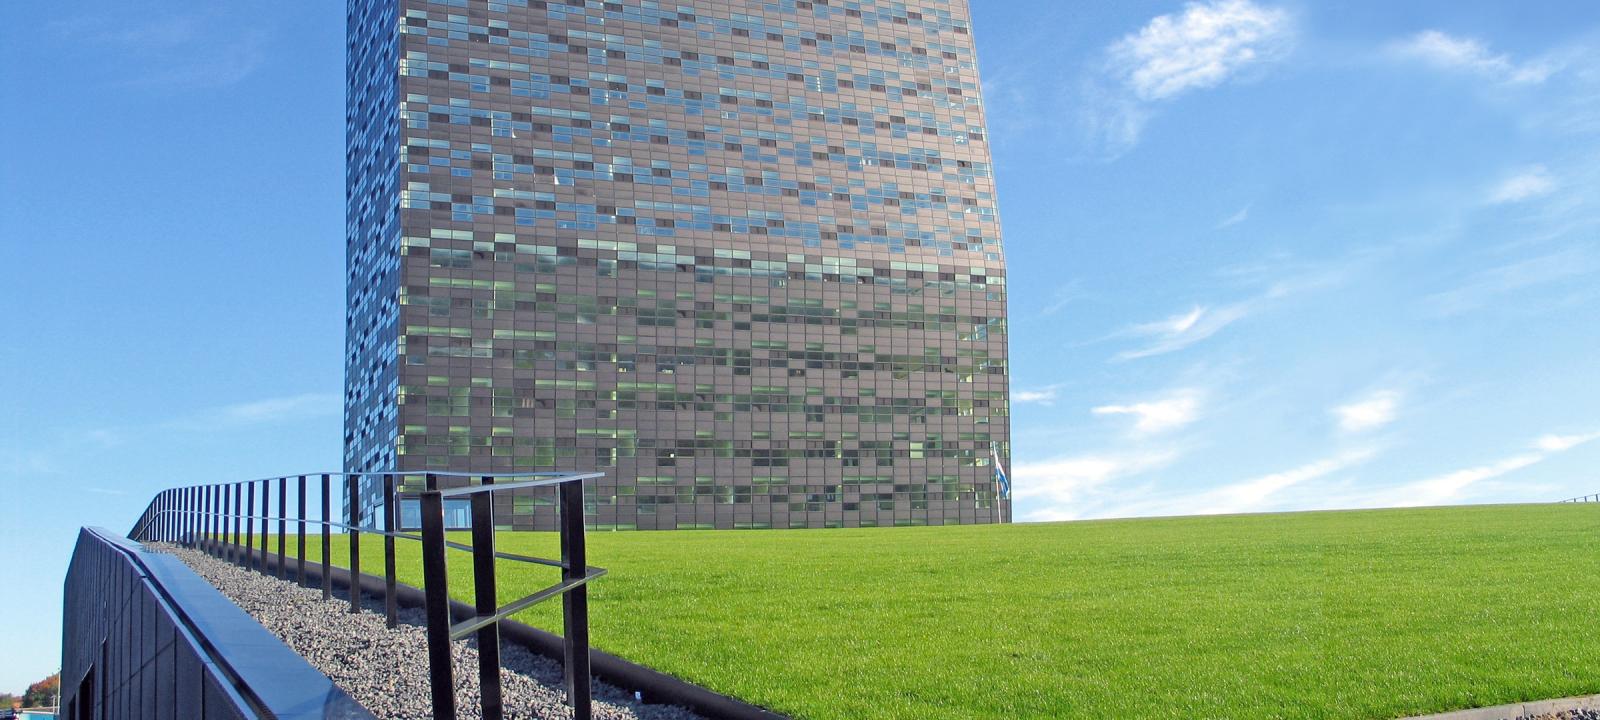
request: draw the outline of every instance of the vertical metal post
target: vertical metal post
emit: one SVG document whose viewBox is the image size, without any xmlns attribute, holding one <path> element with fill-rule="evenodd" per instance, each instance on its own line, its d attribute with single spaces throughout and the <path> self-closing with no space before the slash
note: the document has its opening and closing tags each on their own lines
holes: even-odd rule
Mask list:
<svg viewBox="0 0 1600 720">
<path fill-rule="evenodd" d="M 231 484 L 223 484 L 221 488 L 222 512 L 221 520 L 222 528 L 222 542 L 219 548 L 222 554 L 222 558 L 227 562 L 232 563 L 234 558 L 233 549 L 234 543 L 232 514 L 234 506 L 233 498 L 238 488 Z"/>
<path fill-rule="evenodd" d="M 349 525 L 348 535 L 349 539 L 350 607 L 349 613 L 360 613 L 360 579 L 361 575 L 360 538 L 361 510 L 359 487 L 359 475 L 345 475 L 345 481 L 347 494 Z"/>
<path fill-rule="evenodd" d="M 471 511 L 475 609 L 477 616 L 493 615 L 499 609 L 495 573 L 495 536 L 493 498 L 493 492 L 486 490 L 471 496 Z M 482 720 L 503 720 L 499 623 L 491 623 L 478 631 L 479 671 Z M 484 476 L 481 484 L 486 488 L 494 484 L 494 477 Z"/>
<path fill-rule="evenodd" d="M 206 499 L 206 548 L 207 553 L 215 556 L 217 548 L 216 541 L 218 534 L 218 520 L 217 485 L 206 485 L 205 495 Z"/>
<path fill-rule="evenodd" d="M 383 478 L 383 529 L 387 534 L 384 538 L 384 571 L 385 582 L 384 599 L 386 623 L 389 628 L 397 627 L 398 623 L 396 555 L 395 538 L 393 534 L 396 530 L 396 486 L 395 475 L 385 474 Z"/>
<path fill-rule="evenodd" d="M 586 585 L 579 585 L 563 594 L 565 675 L 568 703 L 572 706 L 574 720 L 590 720 L 592 716 L 589 637 Z M 571 581 L 584 577 L 587 573 L 582 481 L 570 481 L 559 484 L 559 495 L 563 567 L 562 571 L 563 581 Z"/>
<path fill-rule="evenodd" d="M 270 484 L 268 480 L 261 480 L 262 492 L 260 511 L 261 540 L 260 555 L 260 572 L 268 575 L 268 555 L 270 531 L 270 520 L 271 514 L 269 502 L 270 490 Z"/>
<path fill-rule="evenodd" d="M 185 529 L 185 544 L 191 548 L 195 547 L 199 536 L 199 496 L 197 487 L 190 487 L 185 490 L 185 519 L 184 523 Z"/>
<path fill-rule="evenodd" d="M 214 485 L 207 484 L 201 487 L 201 521 L 200 550 L 212 555 L 214 534 Z"/>
<path fill-rule="evenodd" d="M 307 477 L 301 474 L 298 478 L 297 491 L 297 569 L 296 580 L 299 585 L 306 586 L 306 561 L 307 497 Z"/>
<path fill-rule="evenodd" d="M 255 509 L 255 482 L 247 482 L 245 503 L 241 509 L 241 519 L 244 529 L 243 562 L 245 569 L 252 569 L 254 565 L 253 553 L 254 543 L 254 519 L 250 515 Z"/>
<path fill-rule="evenodd" d="M 226 514 L 227 486 L 223 484 L 218 484 L 213 487 L 213 500 L 212 504 L 213 510 L 213 554 L 220 559 L 224 557 L 226 550 L 226 526 L 227 518 Z"/>
<path fill-rule="evenodd" d="M 287 557 L 286 553 L 287 537 L 287 477 L 279 477 L 278 482 L 278 562 L 276 577 L 281 580 L 285 579 L 287 571 Z"/>
<path fill-rule="evenodd" d="M 332 600 L 332 579 L 331 540 L 333 529 L 333 518 L 331 510 L 331 476 L 325 473 L 321 477 L 321 516 L 324 524 L 321 539 L 322 582 L 323 600 Z"/>
<path fill-rule="evenodd" d="M 421 498 L 421 520 L 423 539 L 423 560 L 425 603 L 433 717 L 437 720 L 456 720 L 455 705 L 445 547 L 443 504 L 436 475 L 430 473 L 426 477 L 426 489 Z"/>
</svg>

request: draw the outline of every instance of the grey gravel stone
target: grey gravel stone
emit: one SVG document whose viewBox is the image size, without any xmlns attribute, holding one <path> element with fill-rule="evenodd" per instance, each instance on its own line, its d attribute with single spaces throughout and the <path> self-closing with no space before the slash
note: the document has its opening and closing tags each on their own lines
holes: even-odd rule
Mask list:
<svg viewBox="0 0 1600 720">
<path fill-rule="evenodd" d="M 252 572 L 194 550 L 171 546 L 154 548 L 174 554 L 378 717 L 400 720 L 426 720 L 432 716 L 423 612 L 402 608 L 397 629 L 386 628 L 380 599 L 363 597 L 364 612 L 349 614 L 347 600 L 324 601 L 320 591 Z M 513 644 L 502 644 L 502 681 L 505 716 L 509 719 L 571 718 L 570 709 L 565 706 L 561 664 Z M 597 682 L 594 686 L 594 717 L 609 720 L 694 720 L 700 717 L 682 708 L 636 703 L 631 694 Z M 457 711 L 460 719 L 480 718 L 477 650 L 472 642 L 465 640 L 454 643 Z"/>
</svg>

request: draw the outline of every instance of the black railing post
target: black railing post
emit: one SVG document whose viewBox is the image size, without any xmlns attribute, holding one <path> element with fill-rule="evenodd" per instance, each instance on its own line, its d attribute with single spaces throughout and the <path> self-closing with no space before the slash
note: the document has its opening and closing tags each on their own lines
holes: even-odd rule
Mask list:
<svg viewBox="0 0 1600 720">
<path fill-rule="evenodd" d="M 262 490 L 260 512 L 260 526 L 261 530 L 260 539 L 261 543 L 260 550 L 260 573 L 269 574 L 268 561 L 268 555 L 270 532 L 270 520 L 271 514 L 269 501 L 270 491 L 270 482 L 265 479 L 261 481 Z"/>
<path fill-rule="evenodd" d="M 384 474 L 383 479 L 383 529 L 387 534 L 384 538 L 384 562 L 385 584 L 384 598 L 386 625 L 391 628 L 397 627 L 398 623 L 396 552 L 395 542 L 396 522 L 396 483 L 394 474 Z"/>
<path fill-rule="evenodd" d="M 574 720 L 588 720 L 592 717 L 589 636 L 586 585 L 578 585 L 563 594 L 565 671 L 568 702 L 572 707 Z M 562 559 L 563 563 L 562 578 L 564 582 L 576 581 L 587 575 L 583 497 L 582 481 L 570 481 L 559 484 Z"/>
<path fill-rule="evenodd" d="M 254 569 L 253 549 L 254 545 L 254 520 L 252 516 L 255 506 L 255 482 L 247 482 L 245 502 L 241 509 L 241 519 L 244 529 L 243 564 L 246 569 Z"/>
<path fill-rule="evenodd" d="M 184 503 L 183 525 L 184 529 L 184 545 L 194 548 L 198 535 L 198 529 L 196 524 L 198 516 L 197 503 L 197 488 L 191 486 L 183 491 Z"/>
<path fill-rule="evenodd" d="M 219 549 L 222 558 L 227 562 L 232 563 L 234 558 L 233 548 L 235 541 L 233 533 L 233 520 L 232 513 L 235 506 L 233 498 L 237 491 L 237 486 L 230 484 L 221 485 L 222 515 L 220 519 L 223 532 Z"/>
<path fill-rule="evenodd" d="M 221 546 L 220 542 L 223 518 L 221 503 L 222 499 L 221 492 L 225 486 L 219 485 L 211 485 L 210 492 L 211 524 L 211 554 L 220 558 L 221 552 Z"/>
<path fill-rule="evenodd" d="M 471 496 L 473 566 L 476 614 L 481 617 L 493 615 L 499 610 L 495 574 L 495 536 L 493 498 L 493 491 L 482 491 Z M 503 720 L 503 704 L 500 672 L 501 664 L 498 622 L 487 625 L 478 631 L 479 672 L 482 720 Z M 481 484 L 487 487 L 494 485 L 494 477 L 484 476 Z"/>
<path fill-rule="evenodd" d="M 296 580 L 299 585 L 306 586 L 306 561 L 307 497 L 307 477 L 301 474 L 298 478 L 297 489 L 297 568 Z"/>
<path fill-rule="evenodd" d="M 361 507 L 359 488 L 359 475 L 346 475 L 345 479 L 348 505 L 349 532 L 350 613 L 355 614 L 360 612 L 360 578 L 361 574 L 360 537 Z"/>
<path fill-rule="evenodd" d="M 211 484 L 201 486 L 198 490 L 199 514 L 199 533 L 197 537 L 198 549 L 203 552 L 209 554 L 212 531 Z"/>
<path fill-rule="evenodd" d="M 325 473 L 321 477 L 321 517 L 323 521 L 323 532 L 321 538 L 322 584 L 323 600 L 332 600 L 332 579 L 331 540 L 333 529 L 332 522 L 334 522 L 331 509 L 331 476 Z"/>
<path fill-rule="evenodd" d="M 276 577 L 280 580 L 285 579 L 287 571 L 287 557 L 286 553 L 287 545 L 287 477 L 279 477 L 278 482 L 278 562 Z"/>
<path fill-rule="evenodd" d="M 214 548 L 213 541 L 216 537 L 216 496 L 213 492 L 217 487 L 213 485 L 203 485 L 200 489 L 200 550 L 209 556 Z"/>
<path fill-rule="evenodd" d="M 243 552 L 246 529 L 243 525 L 244 510 L 245 488 L 241 483 L 233 485 L 232 522 L 234 537 L 234 541 L 231 545 L 233 562 L 246 568 L 250 567 L 248 555 Z"/>
<path fill-rule="evenodd" d="M 425 603 L 433 717 L 437 720 L 456 720 L 455 705 L 444 527 L 443 504 L 436 475 L 430 473 L 426 477 L 426 489 L 421 498 L 421 520 L 423 539 L 423 560 Z"/>
</svg>

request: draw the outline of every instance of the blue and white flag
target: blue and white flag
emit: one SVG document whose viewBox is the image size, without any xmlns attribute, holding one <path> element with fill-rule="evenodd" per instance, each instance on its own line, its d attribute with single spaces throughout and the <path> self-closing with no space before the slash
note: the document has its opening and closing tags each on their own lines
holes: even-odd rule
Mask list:
<svg viewBox="0 0 1600 720">
<path fill-rule="evenodd" d="M 1000 492 L 1001 499 L 1009 499 L 1011 488 L 1009 480 L 1000 461 L 997 442 L 991 442 L 991 460 L 994 470 L 994 478 Z"/>
</svg>

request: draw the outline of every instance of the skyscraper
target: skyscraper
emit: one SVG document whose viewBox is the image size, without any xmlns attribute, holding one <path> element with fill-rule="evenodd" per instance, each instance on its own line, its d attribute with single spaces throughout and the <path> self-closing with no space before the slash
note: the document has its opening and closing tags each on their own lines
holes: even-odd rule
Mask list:
<svg viewBox="0 0 1600 720">
<path fill-rule="evenodd" d="M 350 0 L 348 23 L 348 325 L 345 462 L 347 469 L 602 470 L 608 477 L 589 488 L 588 519 L 599 529 L 794 527 L 982 523 L 1009 519 L 990 458 L 1009 454 L 1005 275 L 983 109 L 966 0 L 629 0 Z M 555 515 L 543 496 L 513 499 L 515 528 L 548 527 Z"/>
</svg>

